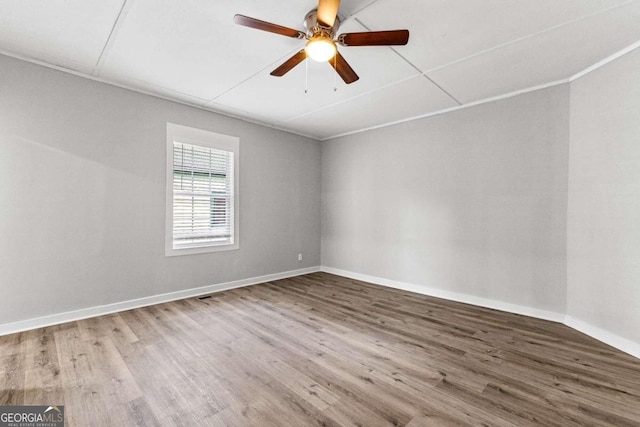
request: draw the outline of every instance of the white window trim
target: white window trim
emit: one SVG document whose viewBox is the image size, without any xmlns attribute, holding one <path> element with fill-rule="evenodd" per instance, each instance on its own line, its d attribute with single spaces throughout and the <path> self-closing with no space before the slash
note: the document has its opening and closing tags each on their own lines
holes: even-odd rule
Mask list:
<svg viewBox="0 0 640 427">
<path fill-rule="evenodd" d="M 176 256 L 234 250 L 239 248 L 239 138 L 167 122 L 166 161 L 166 192 L 165 243 L 165 256 Z M 230 244 L 174 249 L 173 246 L 173 148 L 174 141 L 234 152 L 233 195 L 234 202 L 233 211 L 233 243 Z"/>
</svg>

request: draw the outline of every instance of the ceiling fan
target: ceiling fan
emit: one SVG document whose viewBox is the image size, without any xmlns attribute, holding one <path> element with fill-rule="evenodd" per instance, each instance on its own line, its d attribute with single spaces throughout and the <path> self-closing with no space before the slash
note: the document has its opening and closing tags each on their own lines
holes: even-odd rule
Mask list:
<svg viewBox="0 0 640 427">
<path fill-rule="evenodd" d="M 358 80 L 358 76 L 337 49 L 336 44 L 346 47 L 357 46 L 373 46 L 406 45 L 409 38 L 409 30 L 379 31 L 344 33 L 335 38 L 341 20 L 337 15 L 341 0 L 319 0 L 318 8 L 307 13 L 304 20 L 305 32 L 238 14 L 234 16 L 234 22 L 237 24 L 289 37 L 307 40 L 305 47 L 274 70 L 269 74 L 279 77 L 284 75 L 308 57 L 320 62 L 329 62 L 347 85 Z"/>
</svg>

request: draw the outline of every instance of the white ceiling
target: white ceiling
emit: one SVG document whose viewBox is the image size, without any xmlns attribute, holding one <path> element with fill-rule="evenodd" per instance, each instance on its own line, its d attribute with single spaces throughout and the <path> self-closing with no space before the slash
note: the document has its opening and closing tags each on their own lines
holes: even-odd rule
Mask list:
<svg viewBox="0 0 640 427">
<path fill-rule="evenodd" d="M 268 73 L 301 48 L 305 42 L 233 24 L 233 16 L 238 13 L 301 30 L 304 14 L 317 6 L 317 0 L 242 0 L 228 1 L 180 0 L 0 0 L 0 52 L 79 73 L 108 82 L 208 109 L 321 139 L 428 114 L 499 95 L 566 79 L 608 56 L 640 41 L 640 0 L 342 0 L 339 16 L 343 19 L 339 33 L 371 30 L 410 29 L 408 46 L 339 48 L 361 79 L 346 86 L 328 65 L 307 60 L 279 79 Z"/>
</svg>

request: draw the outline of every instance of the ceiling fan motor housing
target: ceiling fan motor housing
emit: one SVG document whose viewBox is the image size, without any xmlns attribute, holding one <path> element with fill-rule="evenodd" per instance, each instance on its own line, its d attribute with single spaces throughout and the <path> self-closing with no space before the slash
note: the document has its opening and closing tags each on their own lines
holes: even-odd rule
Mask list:
<svg viewBox="0 0 640 427">
<path fill-rule="evenodd" d="M 328 37 L 333 39 L 340 25 L 340 20 L 338 16 L 336 16 L 333 26 L 331 27 L 324 26 L 319 23 L 317 17 L 317 9 L 313 9 L 306 14 L 304 21 L 304 26 L 307 31 L 307 36 L 310 37 L 321 35 Z"/>
</svg>

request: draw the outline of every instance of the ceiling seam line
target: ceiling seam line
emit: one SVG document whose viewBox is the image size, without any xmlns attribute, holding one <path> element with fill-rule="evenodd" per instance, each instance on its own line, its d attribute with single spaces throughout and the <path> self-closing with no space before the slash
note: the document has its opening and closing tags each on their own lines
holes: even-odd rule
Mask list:
<svg viewBox="0 0 640 427">
<path fill-rule="evenodd" d="M 463 105 L 464 104 L 455 97 L 448 91 L 441 86 L 441 85 L 437 83 L 425 73 L 421 74 L 434 85 L 437 87 L 459 105 Z"/>
<path fill-rule="evenodd" d="M 417 66 L 410 61 L 400 53 L 393 47 L 389 46 L 392 51 L 404 61 L 433 84 L 450 98 L 454 101 L 459 105 L 463 105 L 459 100 L 428 76 Z M 372 31 L 371 28 L 364 23 L 359 19 L 355 17 L 355 21 L 359 23 L 362 26 L 369 31 Z"/>
<path fill-rule="evenodd" d="M 116 18 L 113 24 L 106 41 L 103 47 L 96 63 L 92 71 L 92 75 L 97 76 L 101 73 L 103 64 L 103 59 L 108 48 L 114 39 L 114 35 L 115 33 L 126 6 L 129 0 L 124 0 Z"/>
<path fill-rule="evenodd" d="M 404 78 L 385 85 L 381 86 L 342 100 L 323 106 L 319 107 L 307 112 L 299 114 L 295 116 L 279 121 L 279 123 L 286 123 L 324 110 L 331 109 L 338 105 L 346 103 L 351 101 L 380 91 L 396 85 L 409 80 L 414 79 L 422 74 L 415 74 Z"/>
<path fill-rule="evenodd" d="M 475 53 L 432 68 L 424 72 L 425 74 L 440 70 L 465 61 L 491 52 L 532 38 L 543 34 L 569 25 L 615 9 L 628 5 L 635 0 L 627 0 L 626 2 L 615 5 L 571 20 L 560 23 L 544 29 L 495 46 L 486 49 Z"/>
<path fill-rule="evenodd" d="M 464 104 L 450 93 L 450 92 L 445 89 L 439 84 L 437 83 L 418 67 L 406 58 L 395 49 L 390 47 L 391 50 L 408 64 L 420 73 L 424 77 L 459 105 Z"/>
<path fill-rule="evenodd" d="M 355 18 L 355 14 L 356 15 L 370 7 L 376 3 L 377 3 L 381 0 L 373 0 L 373 1 L 357 10 L 352 13 L 349 17 L 354 17 L 353 19 L 357 20 L 357 18 Z"/>
<path fill-rule="evenodd" d="M 207 101 L 206 105 L 212 104 L 217 99 L 232 91 L 244 83 L 248 81 L 261 74 L 281 61 L 286 60 L 282 58 L 287 58 L 301 49 L 296 49 L 289 52 L 278 60 L 264 67 L 255 73 L 251 75 L 215 96 Z"/>
</svg>

